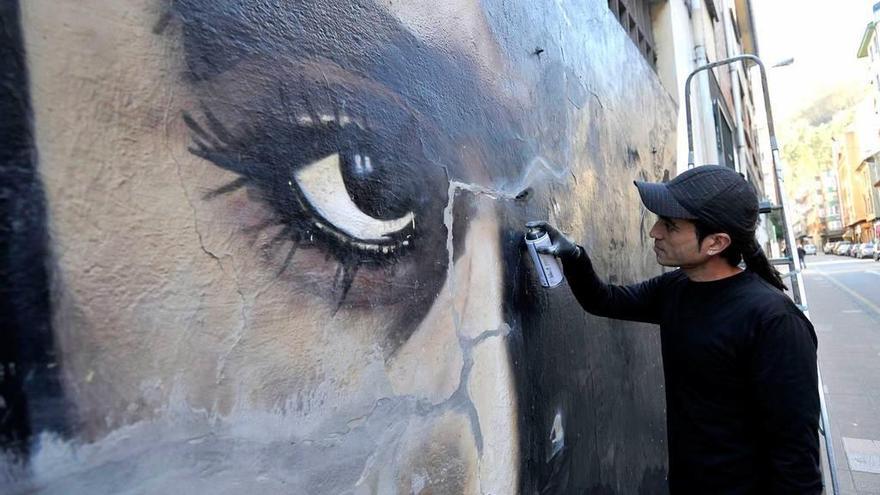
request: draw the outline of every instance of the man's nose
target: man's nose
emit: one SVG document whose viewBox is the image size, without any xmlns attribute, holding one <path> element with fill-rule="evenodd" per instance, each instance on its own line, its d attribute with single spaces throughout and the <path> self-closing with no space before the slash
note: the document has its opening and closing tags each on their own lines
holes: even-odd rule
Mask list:
<svg viewBox="0 0 880 495">
<path fill-rule="evenodd" d="M 659 230 L 660 232 L 660 221 L 658 220 L 652 227 L 649 232 L 649 236 L 654 239 L 660 239 L 661 236 Z"/>
</svg>

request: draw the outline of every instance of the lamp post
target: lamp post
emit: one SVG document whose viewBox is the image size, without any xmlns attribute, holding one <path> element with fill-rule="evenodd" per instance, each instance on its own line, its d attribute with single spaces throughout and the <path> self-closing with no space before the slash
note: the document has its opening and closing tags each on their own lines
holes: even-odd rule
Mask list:
<svg viewBox="0 0 880 495">
<path fill-rule="evenodd" d="M 774 68 L 787 66 L 791 65 L 795 62 L 795 58 L 794 57 L 791 57 L 784 59 L 772 65 L 771 68 Z"/>
</svg>

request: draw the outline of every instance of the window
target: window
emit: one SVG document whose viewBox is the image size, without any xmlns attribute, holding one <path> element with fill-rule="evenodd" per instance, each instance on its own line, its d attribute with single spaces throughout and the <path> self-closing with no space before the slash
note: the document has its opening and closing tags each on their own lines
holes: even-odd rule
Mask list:
<svg viewBox="0 0 880 495">
<path fill-rule="evenodd" d="M 714 70 L 709 70 L 709 87 L 714 119 L 715 135 L 715 141 L 717 149 L 718 160 L 717 164 L 736 169 L 735 152 L 735 144 L 733 130 L 730 117 L 731 113 L 725 102 Z M 747 168 L 747 164 L 740 164 L 741 173 Z"/>
<path fill-rule="evenodd" d="M 713 100 L 713 107 L 715 120 L 716 142 L 720 165 L 735 169 L 734 146 L 733 132 L 731 127 L 719 100 Z"/>
<path fill-rule="evenodd" d="M 608 0 L 609 8 L 652 68 L 656 68 L 656 61 L 657 57 L 651 25 L 650 0 Z"/>
<path fill-rule="evenodd" d="M 742 36 L 739 24 L 735 13 L 732 7 L 729 11 L 729 17 L 733 32 L 735 36 L 736 41 L 739 46 L 742 46 Z"/>
</svg>

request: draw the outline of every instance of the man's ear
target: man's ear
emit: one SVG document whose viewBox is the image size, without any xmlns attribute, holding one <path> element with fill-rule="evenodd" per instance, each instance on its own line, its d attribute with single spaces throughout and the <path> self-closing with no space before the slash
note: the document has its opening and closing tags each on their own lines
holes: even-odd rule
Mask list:
<svg viewBox="0 0 880 495">
<path fill-rule="evenodd" d="M 718 233 L 710 235 L 705 238 L 701 246 L 701 251 L 705 254 L 712 256 L 713 255 L 718 255 L 731 245 L 732 241 L 729 235 L 725 233 Z"/>
</svg>

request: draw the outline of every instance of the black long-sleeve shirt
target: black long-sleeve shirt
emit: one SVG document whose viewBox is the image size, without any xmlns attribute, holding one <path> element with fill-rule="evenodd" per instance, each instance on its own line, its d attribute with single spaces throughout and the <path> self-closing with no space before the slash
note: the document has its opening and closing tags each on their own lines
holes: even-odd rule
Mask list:
<svg viewBox="0 0 880 495">
<path fill-rule="evenodd" d="M 563 261 L 564 272 L 575 297 L 588 312 L 605 317 L 659 324 L 666 385 L 670 491 L 674 494 L 685 493 L 708 494 L 814 494 L 822 491 L 818 431 L 820 409 L 816 361 L 817 340 L 812 324 L 787 296 L 750 271 L 712 282 L 693 282 L 680 269 L 627 287 L 605 284 L 596 274 L 582 247 L 578 259 Z"/>
</svg>

